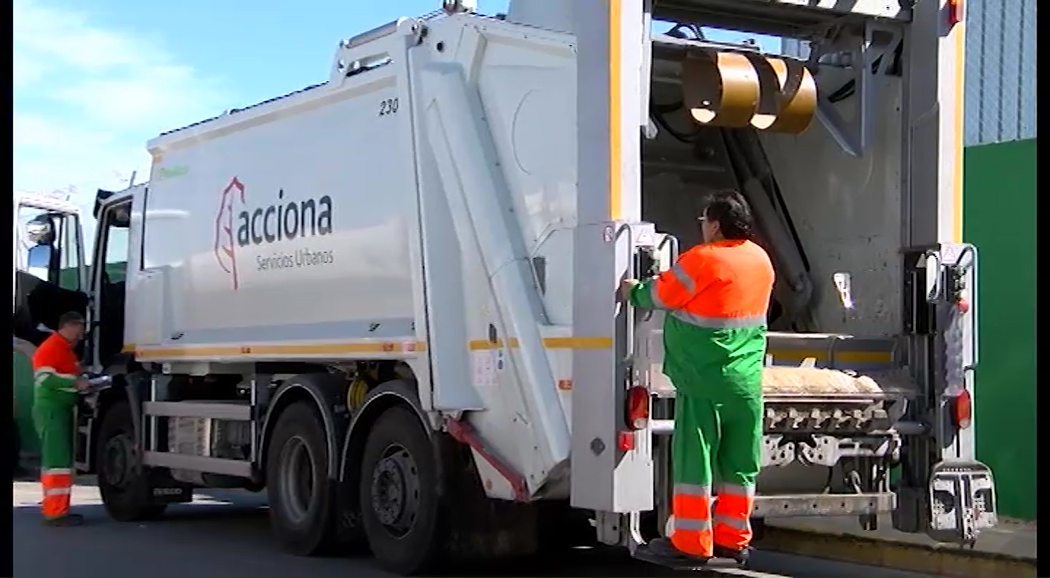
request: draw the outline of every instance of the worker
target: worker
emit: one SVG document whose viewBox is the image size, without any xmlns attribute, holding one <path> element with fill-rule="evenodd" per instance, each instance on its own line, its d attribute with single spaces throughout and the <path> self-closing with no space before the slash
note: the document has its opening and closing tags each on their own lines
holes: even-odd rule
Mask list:
<svg viewBox="0 0 1050 578">
<path fill-rule="evenodd" d="M 713 195 L 698 221 L 703 243 L 686 251 L 670 269 L 648 280 L 624 279 L 620 293 L 635 307 L 665 310 L 663 341 L 665 350 L 663 370 L 676 388 L 675 421 L 672 452 L 673 489 L 670 537 L 652 540 L 649 553 L 660 558 L 681 559 L 702 564 L 715 557 L 746 563 L 752 534 L 749 521 L 753 508 L 756 480 L 760 470 L 763 428 L 762 374 L 765 356 L 767 313 L 774 282 L 774 270 L 767 252 L 752 240 L 753 222 L 749 207 L 741 193 L 729 189 Z"/>
<path fill-rule="evenodd" d="M 76 406 L 78 392 L 91 386 L 81 375 L 75 348 L 85 334 L 85 319 L 78 312 L 69 312 L 60 316 L 57 331 L 51 334 L 36 351 L 32 361 L 35 383 L 34 405 L 32 409 L 33 422 L 39 437 L 41 452 L 41 480 L 43 491 L 42 511 L 46 525 L 57 526 L 75 526 L 84 523 L 81 515 L 69 513 L 73 476 L 74 410 Z"/>
</svg>

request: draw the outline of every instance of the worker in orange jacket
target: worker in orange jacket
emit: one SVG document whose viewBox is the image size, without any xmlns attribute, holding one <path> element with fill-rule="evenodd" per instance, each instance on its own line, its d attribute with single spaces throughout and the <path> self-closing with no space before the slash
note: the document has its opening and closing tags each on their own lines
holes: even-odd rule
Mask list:
<svg viewBox="0 0 1050 578">
<path fill-rule="evenodd" d="M 79 392 L 90 387 L 88 381 L 81 376 L 80 364 L 74 350 L 85 334 L 85 320 L 78 312 L 67 312 L 60 317 L 57 330 L 41 344 L 34 354 L 32 362 L 35 381 L 33 415 L 34 425 L 39 437 L 41 450 L 41 481 L 43 489 L 42 513 L 46 524 L 52 526 L 71 526 L 83 524 L 83 516 L 69 513 L 73 476 L 74 412 Z"/>
<path fill-rule="evenodd" d="M 746 560 L 752 535 L 749 519 L 753 509 L 756 479 L 760 471 L 763 428 L 762 374 L 766 350 L 767 312 L 774 283 L 774 268 L 765 250 L 751 240 L 753 224 L 748 203 L 738 191 L 721 191 L 712 197 L 698 223 L 704 242 L 683 253 L 673 267 L 656 277 L 642 281 L 625 279 L 622 290 L 633 306 L 666 311 L 663 336 L 665 355 L 663 370 L 676 388 L 675 421 L 672 452 L 674 492 L 672 499 L 673 524 L 669 539 L 657 539 L 649 544 L 649 550 L 658 557 L 703 563 L 713 557 Z"/>
</svg>

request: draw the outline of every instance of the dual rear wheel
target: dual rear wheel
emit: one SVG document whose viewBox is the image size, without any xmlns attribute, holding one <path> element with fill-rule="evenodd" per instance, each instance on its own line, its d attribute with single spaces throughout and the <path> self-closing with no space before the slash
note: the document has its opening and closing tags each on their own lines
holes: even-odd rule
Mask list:
<svg viewBox="0 0 1050 578">
<path fill-rule="evenodd" d="M 435 562 L 440 552 L 438 532 L 439 504 L 437 470 L 432 446 L 417 417 L 407 408 L 394 407 L 385 411 L 371 428 L 363 450 L 356 506 L 368 545 L 379 564 L 386 570 L 400 574 L 416 574 Z M 267 487 L 273 530 L 288 551 L 301 555 L 325 553 L 335 547 L 339 512 L 336 484 L 328 478 L 328 445 L 320 417 L 310 403 L 296 403 L 283 412 L 276 425 L 269 446 L 267 465 Z"/>
</svg>

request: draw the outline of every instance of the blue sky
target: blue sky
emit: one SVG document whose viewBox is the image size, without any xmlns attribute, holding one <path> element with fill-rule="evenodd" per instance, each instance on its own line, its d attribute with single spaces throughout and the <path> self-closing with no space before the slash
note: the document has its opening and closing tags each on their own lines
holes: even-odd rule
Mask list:
<svg viewBox="0 0 1050 578">
<path fill-rule="evenodd" d="M 96 188 L 116 187 L 136 169 L 139 181 L 146 179 L 149 160 L 144 143 L 160 132 L 212 116 L 228 108 L 246 105 L 301 88 L 326 78 L 337 41 L 402 16 L 417 16 L 440 8 L 440 0 L 307 0 L 263 3 L 240 0 L 184 0 L 176 4 L 133 0 L 14 0 L 14 187 L 16 191 L 49 191 L 74 187 L 80 203 L 90 203 Z M 490 15 L 505 9 L 507 0 L 480 0 L 480 11 Z"/>
</svg>

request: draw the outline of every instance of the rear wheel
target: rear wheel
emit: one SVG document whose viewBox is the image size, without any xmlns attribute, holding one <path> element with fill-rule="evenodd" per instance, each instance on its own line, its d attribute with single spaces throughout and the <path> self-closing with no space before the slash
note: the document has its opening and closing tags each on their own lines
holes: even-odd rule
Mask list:
<svg viewBox="0 0 1050 578">
<path fill-rule="evenodd" d="M 114 520 L 125 522 L 146 520 L 158 517 L 165 511 L 166 505 L 153 503 L 147 471 L 141 464 L 141 457 L 134 444 L 134 430 L 129 403 L 122 401 L 117 403 L 104 414 L 98 434 L 95 450 L 99 488 L 106 511 Z"/>
<path fill-rule="evenodd" d="M 433 567 L 440 557 L 441 549 L 439 482 L 434 450 L 419 420 L 413 412 L 403 407 L 394 407 L 385 411 L 378 419 L 369 433 L 364 449 L 359 488 L 360 509 L 364 528 L 370 548 L 380 566 L 391 572 L 404 575 L 415 574 Z"/>
<path fill-rule="evenodd" d="M 280 415 L 269 444 L 267 460 L 267 490 L 271 521 L 274 531 L 285 550 L 296 555 L 313 555 L 328 551 L 334 543 L 335 502 L 332 487 L 328 479 L 328 455 L 327 440 L 320 417 L 308 402 L 299 402 L 290 406 Z"/>
</svg>

